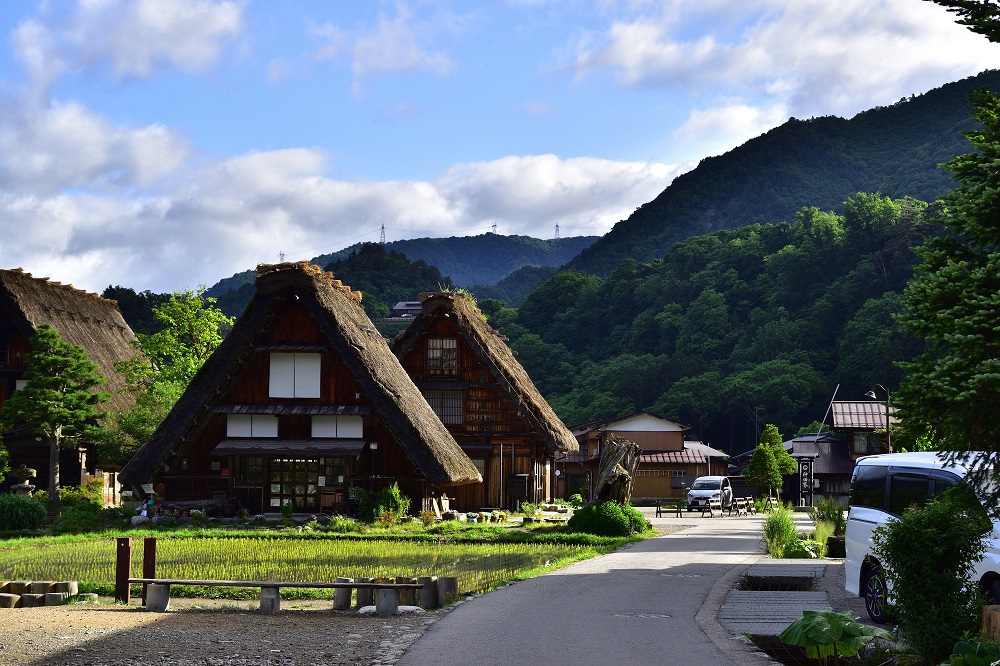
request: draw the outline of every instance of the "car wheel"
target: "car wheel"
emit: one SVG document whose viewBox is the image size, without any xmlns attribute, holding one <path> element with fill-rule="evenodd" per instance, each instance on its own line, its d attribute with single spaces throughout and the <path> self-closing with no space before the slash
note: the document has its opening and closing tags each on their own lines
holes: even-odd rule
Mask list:
<svg viewBox="0 0 1000 666">
<path fill-rule="evenodd" d="M 875 564 L 868 572 L 863 585 L 863 593 L 866 609 L 870 618 L 876 623 L 885 624 L 889 622 L 891 618 L 887 610 L 887 590 L 883 570 Z"/>
</svg>

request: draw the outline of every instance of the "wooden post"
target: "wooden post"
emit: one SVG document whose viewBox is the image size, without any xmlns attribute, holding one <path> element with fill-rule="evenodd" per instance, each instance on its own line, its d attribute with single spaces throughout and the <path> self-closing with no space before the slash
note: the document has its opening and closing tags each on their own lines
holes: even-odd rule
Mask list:
<svg viewBox="0 0 1000 666">
<path fill-rule="evenodd" d="M 403 589 L 399 590 L 399 597 L 398 601 L 399 605 L 410 606 L 414 605 L 415 590 L 411 588 L 412 589 Z M 416 578 L 411 577 L 397 576 L 394 582 L 401 584 L 410 584 L 418 582 Z"/>
<path fill-rule="evenodd" d="M 989 640 L 994 641 L 1000 640 L 1000 606 L 996 605 L 984 605 L 982 608 L 982 631 Z"/>
<path fill-rule="evenodd" d="M 375 599 L 374 590 L 371 588 L 357 588 L 357 603 L 358 607 L 371 606 L 375 604 Z M 374 578 L 360 577 L 356 579 L 358 583 L 370 583 L 374 582 Z"/>
<path fill-rule="evenodd" d="M 143 545 L 143 555 L 142 578 L 156 578 L 156 557 L 157 537 L 145 537 Z M 142 605 L 146 606 L 147 590 L 148 584 L 144 583 L 142 590 Z"/>
<path fill-rule="evenodd" d="M 427 609 L 436 608 L 438 605 L 438 585 L 436 576 L 417 577 L 417 582 L 423 584 L 418 593 L 418 605 L 422 608 Z"/>
<path fill-rule="evenodd" d="M 115 578 L 115 601 L 118 603 L 123 603 L 127 605 L 130 601 L 130 589 L 128 581 L 131 575 L 132 541 L 130 537 L 119 537 L 117 541 Z"/>
</svg>

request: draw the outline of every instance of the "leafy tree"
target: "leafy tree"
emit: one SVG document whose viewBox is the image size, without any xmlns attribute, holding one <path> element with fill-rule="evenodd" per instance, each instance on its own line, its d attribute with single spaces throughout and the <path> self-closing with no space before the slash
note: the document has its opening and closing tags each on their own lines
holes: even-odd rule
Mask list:
<svg viewBox="0 0 1000 666">
<path fill-rule="evenodd" d="M 109 418 L 99 433 L 98 442 L 99 457 L 104 461 L 123 465 L 149 437 L 183 392 L 194 375 L 220 343 L 232 325 L 233 319 L 224 315 L 215 305 L 215 298 L 204 297 L 204 290 L 194 291 L 175 292 L 167 302 L 154 308 L 153 316 L 161 328 L 151 335 L 138 334 L 137 353 L 133 358 L 116 364 L 116 370 L 126 378 L 127 389 L 135 398 L 134 408 Z"/>
<path fill-rule="evenodd" d="M 6 475 L 10 471 L 9 455 L 1 439 L 0 441 L 0 483 L 4 482 Z"/>
<path fill-rule="evenodd" d="M 108 393 L 96 389 L 106 381 L 98 372 L 98 365 L 90 360 L 82 348 L 65 341 L 53 327 L 42 323 L 30 340 L 32 351 L 26 356 L 25 385 L 9 398 L 3 407 L 3 430 L 8 431 L 19 429 L 46 439 L 49 445 L 49 495 L 57 505 L 60 481 L 60 452 L 62 448 L 76 447 L 96 430 L 95 421 L 104 416 L 99 406 L 109 398 Z"/>
<path fill-rule="evenodd" d="M 947 165 L 961 185 L 942 198 L 948 209 L 939 221 L 950 233 L 930 240 L 918 251 L 922 261 L 904 294 L 904 311 L 898 318 L 904 328 L 925 341 L 928 348 L 912 362 L 900 364 L 907 374 L 900 390 L 893 394 L 894 402 L 911 429 L 927 431 L 935 447 L 955 453 L 977 448 L 991 453 L 980 462 L 979 475 L 1000 463 L 1000 425 L 994 415 L 1000 398 L 1000 337 L 996 333 L 996 314 L 1000 309 L 1000 225 L 996 214 L 1000 207 L 1000 174 L 996 166 L 1000 157 L 1000 97 L 983 89 L 974 94 L 974 116 L 982 128 L 966 133 L 976 152 L 954 158 Z"/>
<path fill-rule="evenodd" d="M 782 485 L 782 476 L 772 448 L 769 444 L 761 443 L 756 447 L 746 468 L 744 474 L 748 482 L 762 491 L 766 491 L 768 496 Z"/>
<path fill-rule="evenodd" d="M 766 444 L 771 448 L 778 466 L 779 472 L 782 476 L 796 473 L 797 469 L 797 465 L 783 445 L 783 439 L 777 427 L 772 424 L 766 424 L 761 437 L 761 444 Z"/>
</svg>

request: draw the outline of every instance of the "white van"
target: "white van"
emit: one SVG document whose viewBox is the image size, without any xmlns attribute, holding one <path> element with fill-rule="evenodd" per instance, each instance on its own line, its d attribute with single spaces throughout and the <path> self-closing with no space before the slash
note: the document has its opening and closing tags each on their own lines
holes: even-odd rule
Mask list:
<svg viewBox="0 0 1000 666">
<path fill-rule="evenodd" d="M 962 481 L 970 466 L 959 463 L 945 465 L 942 455 L 936 452 L 875 455 L 858 459 L 851 481 L 850 505 L 846 531 L 845 587 L 848 592 L 864 597 L 868 614 L 875 622 L 884 623 L 890 619 L 885 605 L 886 587 L 882 565 L 872 553 L 872 531 L 890 519 L 899 517 L 907 506 L 923 503 Z M 984 559 L 976 565 L 974 576 L 995 604 L 1000 604 L 1000 524 L 994 519 L 994 529 Z"/>
</svg>

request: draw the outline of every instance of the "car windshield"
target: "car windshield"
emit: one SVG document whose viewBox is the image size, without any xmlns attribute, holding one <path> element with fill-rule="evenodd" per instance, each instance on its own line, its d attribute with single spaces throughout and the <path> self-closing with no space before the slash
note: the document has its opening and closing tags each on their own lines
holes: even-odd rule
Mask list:
<svg viewBox="0 0 1000 666">
<path fill-rule="evenodd" d="M 721 480 L 697 479 L 692 486 L 692 490 L 709 490 L 720 489 L 721 485 Z"/>
</svg>

